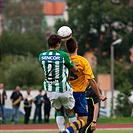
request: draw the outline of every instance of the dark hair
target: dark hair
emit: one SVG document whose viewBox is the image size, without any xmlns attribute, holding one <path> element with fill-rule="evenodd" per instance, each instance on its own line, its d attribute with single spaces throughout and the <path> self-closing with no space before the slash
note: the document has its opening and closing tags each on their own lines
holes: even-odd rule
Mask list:
<svg viewBox="0 0 133 133">
<path fill-rule="evenodd" d="M 39 92 L 42 92 L 42 89 L 40 89 Z"/>
<path fill-rule="evenodd" d="M 57 36 L 59 35 L 53 34 L 49 36 L 51 37 L 48 38 L 48 44 L 50 48 L 56 48 L 56 44 L 61 42 L 61 39 Z"/>
<path fill-rule="evenodd" d="M 77 45 L 77 42 L 75 38 L 73 37 L 71 38 L 70 39 L 66 41 L 66 47 L 69 53 L 74 53 Z"/>
</svg>

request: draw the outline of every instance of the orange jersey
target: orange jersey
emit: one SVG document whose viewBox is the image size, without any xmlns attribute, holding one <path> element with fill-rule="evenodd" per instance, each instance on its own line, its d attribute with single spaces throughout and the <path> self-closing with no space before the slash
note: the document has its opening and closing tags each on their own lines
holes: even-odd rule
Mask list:
<svg viewBox="0 0 133 133">
<path fill-rule="evenodd" d="M 88 62 L 84 57 L 77 55 L 76 56 L 72 56 L 70 57 L 72 61 L 76 66 L 78 70 L 78 72 L 74 72 L 70 71 L 69 78 L 69 80 L 72 86 L 74 92 L 84 92 L 86 90 L 87 84 L 87 82 L 88 84 L 87 79 L 93 79 L 94 77 L 92 70 L 89 63 Z"/>
</svg>

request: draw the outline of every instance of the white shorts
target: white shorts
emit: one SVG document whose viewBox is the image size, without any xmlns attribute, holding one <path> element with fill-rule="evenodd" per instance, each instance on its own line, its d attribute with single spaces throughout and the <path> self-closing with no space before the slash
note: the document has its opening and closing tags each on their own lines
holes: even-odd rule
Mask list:
<svg viewBox="0 0 133 133">
<path fill-rule="evenodd" d="M 67 91 L 62 93 L 56 92 L 47 91 L 47 95 L 51 102 L 52 106 L 56 109 L 60 109 L 62 106 L 66 109 L 72 109 L 75 105 L 75 100 L 73 96 L 73 92 L 71 91 Z"/>
</svg>

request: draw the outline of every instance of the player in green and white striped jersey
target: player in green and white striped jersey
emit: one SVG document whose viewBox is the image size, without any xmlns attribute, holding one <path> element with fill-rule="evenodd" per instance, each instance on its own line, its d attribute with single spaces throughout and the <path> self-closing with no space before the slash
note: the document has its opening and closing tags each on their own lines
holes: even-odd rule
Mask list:
<svg viewBox="0 0 133 133">
<path fill-rule="evenodd" d="M 40 54 L 39 59 L 41 63 L 42 67 L 44 71 L 45 78 L 44 83 L 44 87 L 46 90 L 46 91 L 63 92 L 71 89 L 71 86 L 69 82 L 68 81 L 68 69 L 70 69 L 74 67 L 74 65 L 71 61 L 67 53 L 63 52 L 64 51 L 54 50 L 47 50 L 49 51 Z"/>
<path fill-rule="evenodd" d="M 58 124 L 59 122 L 58 126 L 60 131 L 64 131 L 65 129 L 65 120 L 62 111 L 62 106 L 65 108 L 67 113 L 68 117 L 70 123 L 77 119 L 75 117 L 73 108 L 75 105 L 75 101 L 73 97 L 73 90 L 68 80 L 69 69 L 71 69 L 73 71 L 77 71 L 76 67 L 74 65 L 71 61 L 67 53 L 59 50 L 61 43 L 61 39 L 56 35 L 54 34 L 50 36 L 48 40 L 49 50 L 46 52 L 41 53 L 39 56 L 39 60 L 43 70 L 44 70 L 45 79 L 44 80 L 44 88 L 47 92 L 47 95 L 51 102 L 53 107 L 56 109 L 57 113 L 56 120 Z"/>
</svg>

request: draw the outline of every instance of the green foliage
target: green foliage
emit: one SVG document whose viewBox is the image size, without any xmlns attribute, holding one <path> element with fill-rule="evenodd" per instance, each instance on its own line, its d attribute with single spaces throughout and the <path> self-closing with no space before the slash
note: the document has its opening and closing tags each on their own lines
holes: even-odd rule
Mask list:
<svg viewBox="0 0 133 133">
<path fill-rule="evenodd" d="M 116 60 L 117 59 L 122 58 L 127 60 L 125 61 L 129 61 L 129 49 L 132 45 L 133 39 L 130 35 L 132 34 L 131 31 L 131 27 L 130 25 L 130 30 L 127 29 L 127 26 L 129 26 L 129 22 L 132 23 L 132 18 L 131 16 L 132 12 L 132 8 L 129 4 L 130 0 L 126 0 L 126 1 L 122 0 L 120 4 L 114 4 L 109 0 L 85 0 L 81 2 L 80 0 L 73 1 L 69 0 L 67 0 L 68 8 L 69 19 L 68 22 L 61 21 L 57 21 L 57 29 L 60 25 L 61 26 L 66 24 L 71 27 L 73 31 L 73 35 L 77 38 L 79 45 L 79 54 L 83 55 L 85 51 L 87 51 L 91 50 L 95 51 L 98 58 L 98 63 L 102 65 L 106 59 L 106 58 L 110 58 L 110 46 L 113 41 L 119 37 L 122 37 L 123 41 L 122 45 L 120 47 L 116 47 L 115 50 L 117 51 L 115 55 Z M 121 27 L 115 26 L 112 24 L 115 22 L 120 22 Z M 115 35 L 114 37 L 113 32 L 117 33 L 116 37 Z"/>
<path fill-rule="evenodd" d="M 109 74 L 110 72 L 110 60 L 108 59 L 106 59 L 104 63 L 105 64 L 99 65 L 99 63 L 96 69 L 96 74 L 101 74 L 99 73 L 105 74 Z"/>
<path fill-rule="evenodd" d="M 47 47 L 46 38 L 44 38 L 41 34 L 35 35 L 37 34 L 20 34 L 12 33 L 12 34 L 9 32 L 3 32 L 3 33 L 0 37 L 0 47 L 2 51 L 2 56 L 11 54 L 14 55 L 25 55 L 25 57 L 28 53 L 32 54 L 32 55 L 37 57 L 38 55 L 41 51 L 46 49 Z"/>
<path fill-rule="evenodd" d="M 1 81 L 5 82 L 6 88 L 9 89 L 15 89 L 13 88 L 17 85 L 19 85 L 23 88 L 32 87 L 36 88 L 38 85 L 40 89 L 41 88 L 43 87 L 41 86 L 44 78 L 43 73 L 43 72 L 39 63 L 38 59 L 34 58 L 30 55 L 26 57 L 22 56 L 11 56 L 3 58 L 3 60 L 1 64 L 1 69 L 3 72 L 3 76 L 0 77 L 0 81 Z M 9 59 L 13 58 L 12 59 L 12 60 Z M 4 68 L 4 72 L 3 70 Z"/>
<path fill-rule="evenodd" d="M 117 102 L 116 109 L 116 115 L 119 116 L 126 117 L 131 115 L 131 101 L 129 101 L 129 97 L 131 96 L 131 92 L 133 85 L 132 80 L 133 82 L 133 66 L 129 67 L 125 67 L 125 64 L 120 63 L 117 61 L 115 61 L 114 66 L 115 66 L 114 69 L 114 84 L 115 88 L 113 89 L 117 90 L 121 91 L 120 92 L 116 98 L 116 104 Z M 99 74 L 105 74 L 110 73 L 110 63 L 108 59 L 103 65 L 98 65 L 97 69 L 96 70 L 96 75 Z M 113 113 L 111 109 L 111 115 L 112 117 L 112 113 Z M 112 110 L 112 107 L 111 108 Z"/>
<path fill-rule="evenodd" d="M 131 115 L 131 101 L 129 101 L 129 97 L 131 96 L 131 92 L 133 85 L 132 87 L 131 75 L 133 74 L 129 73 L 131 71 L 132 67 L 130 68 L 125 68 L 124 65 L 117 62 L 115 62 L 115 89 L 119 90 L 120 91 L 120 95 L 119 93 L 116 99 L 117 104 L 116 109 L 117 115 L 120 116 L 126 117 Z M 119 75 L 118 73 L 119 71 Z"/>
<path fill-rule="evenodd" d="M 125 117 L 129 117 L 131 114 L 131 106 L 132 108 L 131 103 L 129 100 L 129 96 L 123 93 L 119 93 L 121 94 L 118 94 L 117 98 L 116 101 L 117 99 L 116 113 L 117 116 Z"/>
<path fill-rule="evenodd" d="M 18 2 L 20 3 L 16 2 L 8 2 L 10 3 L 6 5 L 4 13 L 5 13 L 5 15 L 7 23 L 7 30 L 11 32 L 23 33 L 26 32 L 37 32 L 41 30 L 41 28 L 44 28 L 44 25 L 41 24 L 43 20 L 44 16 L 43 11 L 42 13 L 43 9 L 43 4 L 42 4 L 38 1 L 32 1 L 32 2 L 29 0 L 25 0 L 27 1 Z"/>
<path fill-rule="evenodd" d="M 43 73 L 39 64 L 38 59 L 39 53 L 47 49 L 47 45 L 46 38 L 47 40 L 46 30 L 48 29 L 47 24 L 45 20 L 45 16 L 43 12 L 43 4 L 36 0 L 25 0 L 27 1 L 15 2 L 9 2 L 5 5 L 4 14 L 5 19 L 6 29 L 4 28 L 1 36 L 0 37 L 0 49 L 1 55 L 0 76 L 0 81 L 6 82 L 5 83 L 5 85 L 7 89 L 14 89 L 15 84 L 20 84 L 22 88 L 26 88 L 31 87 L 36 88 L 40 88 L 43 80 Z"/>
<path fill-rule="evenodd" d="M 129 72 L 133 69 L 131 68 L 133 67 L 125 68 L 125 65 L 118 62 L 115 62 L 114 67 L 115 65 L 114 72 L 115 84 L 116 88 L 114 88 L 120 91 L 126 95 L 130 96 L 131 91 L 132 87 L 131 75 L 133 75 Z M 119 75 L 118 73 L 119 71 Z"/>
</svg>

